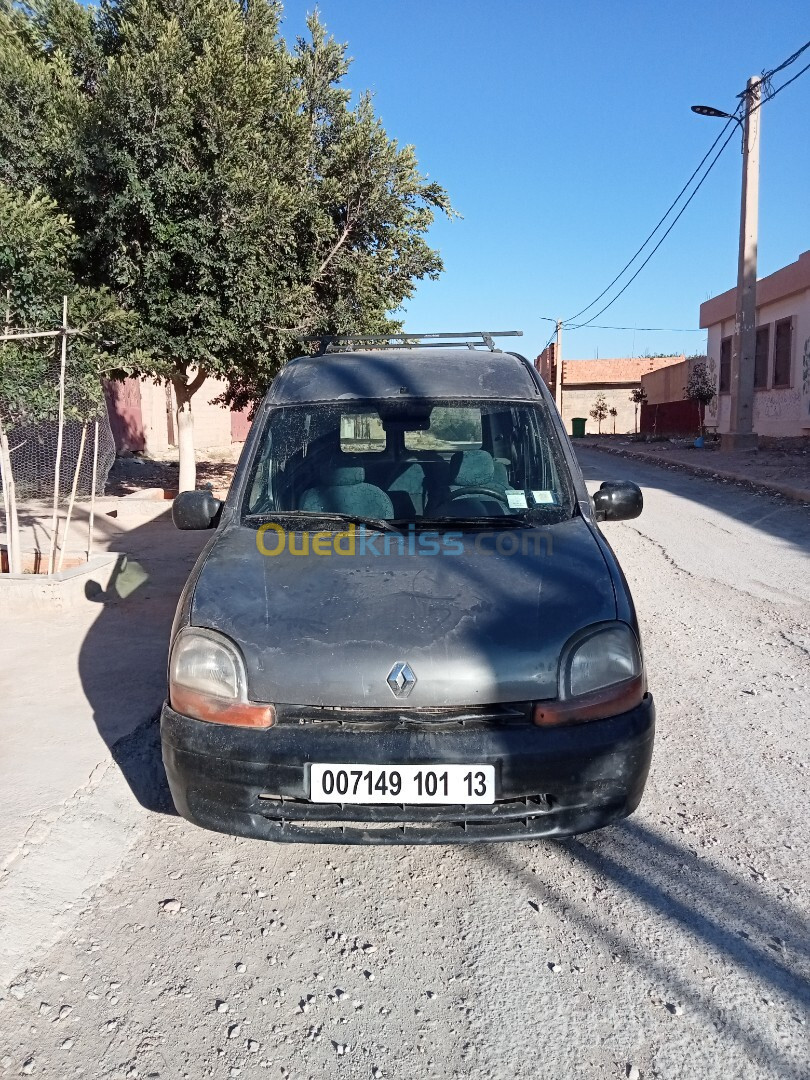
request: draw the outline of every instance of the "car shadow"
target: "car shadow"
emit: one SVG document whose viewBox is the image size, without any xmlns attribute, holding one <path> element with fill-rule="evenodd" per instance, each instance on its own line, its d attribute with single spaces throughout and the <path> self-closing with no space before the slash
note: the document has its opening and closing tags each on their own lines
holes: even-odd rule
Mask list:
<svg viewBox="0 0 810 1080">
<path fill-rule="evenodd" d="M 810 1005 L 810 986 L 804 976 L 810 955 L 807 921 L 792 901 L 790 891 L 777 885 L 764 886 L 753 870 L 748 878 L 723 868 L 718 861 L 657 830 L 638 817 L 594 833 L 551 841 L 573 870 L 581 868 L 603 897 L 613 892 L 618 902 L 632 901 L 654 913 L 657 925 L 669 927 L 669 945 L 676 936 L 699 943 L 701 950 L 719 957 L 744 975 L 748 984 L 759 984 L 789 1005 L 795 1021 L 800 1022 Z M 613 955 L 696 1012 L 702 1012 L 719 1029 L 735 1039 L 757 1063 L 781 1064 L 780 1076 L 794 1076 L 790 1061 L 781 1061 L 778 1047 L 762 1044 L 745 1018 L 712 994 L 711 986 L 687 980 L 665 962 L 666 951 L 642 935 L 647 923 L 641 916 L 635 926 L 631 915 L 619 924 L 610 919 L 611 905 L 601 906 L 579 901 L 573 889 L 556 884 L 563 876 L 543 877 L 531 868 L 532 859 L 518 848 L 489 845 L 472 848 L 472 854 L 493 871 L 518 881 L 532 902 L 548 907 L 582 934 L 600 939 Z"/>
<path fill-rule="evenodd" d="M 84 589 L 87 600 L 98 607 L 98 613 L 83 641 L 79 656 L 79 672 L 83 690 L 93 710 L 96 727 L 138 802 L 150 811 L 175 814 L 160 753 L 159 712 L 166 693 L 166 669 L 171 626 L 179 595 L 202 547 L 210 537 L 210 533 L 179 533 L 173 526 L 168 508 L 155 518 L 121 530 L 110 526 L 105 549 L 121 554 L 109 580 L 90 580 Z"/>
</svg>

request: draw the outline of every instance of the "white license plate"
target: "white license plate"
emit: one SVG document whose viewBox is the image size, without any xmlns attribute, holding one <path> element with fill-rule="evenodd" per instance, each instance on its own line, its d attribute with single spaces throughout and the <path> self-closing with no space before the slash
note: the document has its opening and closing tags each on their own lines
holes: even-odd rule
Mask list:
<svg viewBox="0 0 810 1080">
<path fill-rule="evenodd" d="M 495 784 L 494 765 L 410 765 L 328 764 L 312 763 L 310 773 L 311 801 L 317 803 L 374 804 L 493 804 L 495 799 Z"/>
</svg>

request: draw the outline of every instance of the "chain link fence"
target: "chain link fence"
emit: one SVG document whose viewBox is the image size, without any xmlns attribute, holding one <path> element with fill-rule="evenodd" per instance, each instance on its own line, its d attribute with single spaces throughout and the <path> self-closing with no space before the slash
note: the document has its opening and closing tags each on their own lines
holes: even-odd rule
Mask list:
<svg viewBox="0 0 810 1080">
<path fill-rule="evenodd" d="M 13 572 L 21 572 L 21 552 L 17 522 L 19 501 L 46 501 L 53 510 L 48 571 L 57 569 L 55 534 L 60 528 L 65 537 L 76 499 L 91 499 L 91 511 L 96 497 L 103 494 L 116 452 L 100 377 L 67 324 L 66 313 L 61 331 L 16 330 L 8 326 L 0 336 L 0 483 L 6 538 L 6 565 Z M 89 535 L 88 558 L 92 541 Z"/>
</svg>

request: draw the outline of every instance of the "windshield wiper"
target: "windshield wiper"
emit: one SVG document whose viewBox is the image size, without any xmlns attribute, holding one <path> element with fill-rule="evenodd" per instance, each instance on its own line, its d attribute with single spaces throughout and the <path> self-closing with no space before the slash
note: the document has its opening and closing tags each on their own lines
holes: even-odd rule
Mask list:
<svg viewBox="0 0 810 1080">
<path fill-rule="evenodd" d="M 395 525 L 384 519 L 344 513 L 323 511 L 282 511 L 268 510 L 263 513 L 251 515 L 251 517 L 270 518 L 279 518 L 285 521 L 293 521 L 303 519 L 310 520 L 331 521 L 349 524 L 362 525 L 379 531 L 400 533 L 400 529 Z"/>
<path fill-rule="evenodd" d="M 473 527 L 480 528 L 522 528 L 531 527 L 534 523 L 522 515 L 502 515 L 504 516 L 418 518 L 413 523 L 419 527 L 442 527 L 450 530 L 454 527 L 467 528 Z"/>
</svg>

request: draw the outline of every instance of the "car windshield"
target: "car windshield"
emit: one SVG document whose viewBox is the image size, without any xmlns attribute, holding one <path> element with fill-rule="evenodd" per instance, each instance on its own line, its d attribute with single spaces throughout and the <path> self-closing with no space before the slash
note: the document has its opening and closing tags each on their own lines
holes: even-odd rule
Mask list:
<svg viewBox="0 0 810 1080">
<path fill-rule="evenodd" d="M 270 410 L 256 448 L 243 509 L 247 517 L 308 514 L 403 523 L 476 522 L 505 518 L 552 523 L 572 516 L 574 505 L 570 476 L 544 404 L 486 400 L 410 400 L 401 402 L 353 401 L 284 406 Z"/>
</svg>

